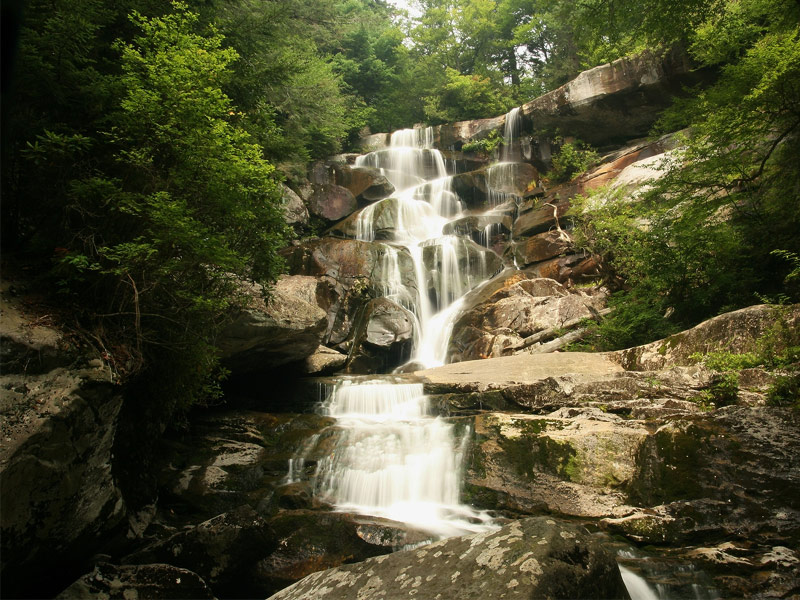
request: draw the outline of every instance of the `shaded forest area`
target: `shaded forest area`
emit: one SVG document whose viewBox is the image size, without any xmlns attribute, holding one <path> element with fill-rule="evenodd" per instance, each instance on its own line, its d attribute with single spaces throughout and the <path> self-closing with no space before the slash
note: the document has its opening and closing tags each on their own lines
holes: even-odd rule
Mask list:
<svg viewBox="0 0 800 600">
<path fill-rule="evenodd" d="M 281 213 L 280 181 L 301 181 L 309 161 L 352 148 L 361 133 L 498 115 L 566 82 L 584 69 L 643 50 L 682 48 L 697 65 L 720 73 L 712 86 L 689 91 L 661 120 L 655 133 L 686 129 L 678 158 L 641 204 L 605 203 L 599 193 L 572 216 L 580 245 L 600 258 L 606 280 L 616 291 L 614 312 L 582 346 L 604 350 L 649 341 L 718 313 L 758 301 L 787 302 L 800 300 L 799 202 L 800 192 L 800 4 L 787 0 L 643 0 L 434 0 L 418 2 L 412 17 L 383 2 L 366 0 L 206 1 L 189 4 L 128 0 L 55 3 L 33 0 L 24 5 L 10 84 L 3 90 L 2 248 L 41 262 L 44 285 L 75 318 L 88 343 L 115 356 L 118 373 L 167 420 L 175 411 L 218 396 L 223 375 L 213 343 L 231 308 L 242 302 L 239 278 L 273 282 L 283 268 L 277 252 L 291 238 Z M 592 151 L 573 140 L 563 145 L 550 179 L 569 178 L 591 163 Z"/>
</svg>

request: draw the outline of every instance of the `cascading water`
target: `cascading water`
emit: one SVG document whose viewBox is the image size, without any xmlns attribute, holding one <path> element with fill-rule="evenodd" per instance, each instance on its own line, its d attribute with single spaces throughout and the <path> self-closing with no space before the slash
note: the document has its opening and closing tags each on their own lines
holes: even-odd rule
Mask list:
<svg viewBox="0 0 800 600">
<path fill-rule="evenodd" d="M 487 516 L 459 503 L 461 465 L 468 431 L 456 436 L 455 426 L 431 415 L 421 384 L 384 379 L 340 378 L 322 405 L 323 412 L 337 419 L 335 446 L 316 464 L 315 493 L 341 510 L 402 521 L 444 537 L 492 527 Z M 491 251 L 480 247 L 468 238 L 443 234 L 444 227 L 465 215 L 462 203 L 453 190 L 442 153 L 434 149 L 433 129 L 400 130 L 391 135 L 390 147 L 358 158 L 355 165 L 375 167 L 395 186 L 396 193 L 363 209 L 357 218 L 356 237 L 364 241 L 380 240 L 386 246 L 379 263 L 380 279 L 374 286 L 380 294 L 412 312 L 416 319 L 414 363 L 427 367 L 445 364 L 450 330 L 461 309 L 465 294 L 490 278 L 499 262 L 486 260 Z M 301 455 L 292 460 L 290 478 L 303 466 Z M 411 261 L 414 273 L 402 273 L 401 266 Z M 507 136 L 518 135 L 507 120 Z"/>
<path fill-rule="evenodd" d="M 329 501 L 341 510 L 382 517 L 404 522 L 443 537 L 491 528 L 488 517 L 459 503 L 461 466 L 466 436 L 457 439 L 453 425 L 429 416 L 428 400 L 420 383 L 400 383 L 378 379 L 365 381 L 342 380 L 335 387 L 323 410 L 337 419 L 340 432 L 334 449 L 318 463 L 315 488 L 317 495 Z"/>
</svg>

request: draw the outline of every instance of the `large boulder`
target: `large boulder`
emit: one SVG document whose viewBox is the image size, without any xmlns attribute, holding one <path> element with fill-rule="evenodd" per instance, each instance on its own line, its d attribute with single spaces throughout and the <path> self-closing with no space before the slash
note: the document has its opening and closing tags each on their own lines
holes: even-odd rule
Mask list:
<svg viewBox="0 0 800 600">
<path fill-rule="evenodd" d="M 702 323 L 693 328 L 652 343 L 619 351 L 614 355 L 627 370 L 656 370 L 675 365 L 688 365 L 696 362 L 692 355 L 720 351 L 739 353 L 758 351 L 764 335 L 773 331 L 773 349 L 778 352 L 782 346 L 800 344 L 800 303 L 786 307 L 778 307 L 767 305 L 757 305 L 720 315 Z"/>
<path fill-rule="evenodd" d="M 365 226 L 369 226 L 372 239 L 390 241 L 396 239 L 397 235 L 398 207 L 398 201 L 394 198 L 387 198 L 368 207 L 354 213 L 327 231 L 326 235 L 357 239 L 364 239 L 366 233 Z"/>
<path fill-rule="evenodd" d="M 351 337 L 352 327 L 359 313 L 371 298 L 391 294 L 398 294 L 407 300 L 417 296 L 416 278 L 412 259 L 409 253 L 382 243 L 325 237 L 290 247 L 284 253 L 291 273 L 317 277 L 329 292 L 324 302 L 319 304 L 327 309 L 327 327 L 324 334 L 323 343 L 342 349 L 336 346 Z"/>
<path fill-rule="evenodd" d="M 509 253 L 513 255 L 516 265 L 525 266 L 535 263 L 539 263 L 567 254 L 571 248 L 572 239 L 569 233 L 559 229 L 537 234 L 515 243 L 509 249 Z"/>
<path fill-rule="evenodd" d="M 307 226 L 309 223 L 309 214 L 308 210 L 300 196 L 287 186 L 282 183 L 283 212 L 285 220 L 288 224 L 298 226 Z"/>
<path fill-rule="evenodd" d="M 205 414 L 194 419 L 189 431 L 180 436 L 171 436 L 162 443 L 160 454 L 165 458 L 157 473 L 161 503 L 169 508 L 169 521 L 172 526 L 201 523 L 220 514 L 234 512 L 243 505 L 248 505 L 265 515 L 287 506 L 296 506 L 296 502 L 285 498 L 277 490 L 285 483 L 291 460 L 304 444 L 306 439 L 318 434 L 333 423 L 333 419 L 313 414 L 271 414 L 239 410 Z M 294 410 L 300 410 L 299 400 L 293 397 Z M 307 460 L 305 467 L 313 468 L 315 462 Z"/>
<path fill-rule="evenodd" d="M 710 74 L 694 71 L 686 55 L 679 48 L 663 54 L 647 51 L 635 56 L 622 58 L 583 72 L 566 84 L 522 106 L 521 111 L 525 118 L 533 122 L 538 130 L 565 131 L 595 146 L 610 145 L 646 135 L 662 110 L 668 106 L 673 96 L 680 93 L 684 85 L 708 79 Z"/>
<path fill-rule="evenodd" d="M 445 148 L 454 147 L 459 148 L 465 143 L 472 140 L 485 139 L 492 131 L 499 131 L 501 134 L 505 123 L 505 114 L 495 117 L 457 122 L 449 124 L 445 124 L 434 127 L 434 134 L 436 146 L 440 148 Z"/>
<path fill-rule="evenodd" d="M 565 515 L 587 517 L 624 516 L 633 510 L 627 505 L 625 491 L 632 483 L 638 471 L 637 457 L 648 433 L 642 422 L 626 420 L 616 415 L 603 413 L 592 411 L 556 412 L 548 416 L 512 415 L 500 413 L 489 413 L 476 416 L 474 423 L 475 440 L 468 456 L 465 477 L 466 498 L 482 507 L 530 513 L 543 509 Z"/>
<path fill-rule="evenodd" d="M 489 206 L 489 194 L 486 179 L 486 174 L 485 170 L 480 170 L 459 174 L 453 177 L 451 183 L 452 191 L 458 195 L 467 208 L 483 210 Z"/>
<path fill-rule="evenodd" d="M 97 541 L 106 539 L 125 523 L 125 503 L 112 473 L 113 447 L 118 418 L 123 402 L 119 387 L 113 383 L 110 369 L 96 358 L 90 367 L 71 370 L 60 368 L 38 375 L 4 374 L 0 379 L 3 391 L 2 412 L 2 437 L 4 442 L 0 448 L 0 525 L 2 529 L 2 585 L 4 597 L 55 594 L 58 590 L 47 586 L 64 586 L 67 582 L 59 579 L 93 554 Z"/>
<path fill-rule="evenodd" d="M 57 596 L 57 600 L 72 600 L 78 598 L 85 600 L 182 600 L 189 598 L 200 600 L 213 600 L 215 596 L 204 581 L 196 573 L 167 564 L 125 565 L 121 566 L 101 562 L 89 573 L 80 578 Z"/>
<path fill-rule="evenodd" d="M 385 297 L 380 297 L 368 302 L 355 330 L 353 346 L 347 364 L 347 371 L 353 373 L 375 373 L 386 372 L 408 360 L 410 357 L 413 345 L 416 319 L 412 313 Z"/>
<path fill-rule="evenodd" d="M 590 296 L 584 293 L 570 293 L 559 283 L 550 279 L 524 279 L 502 288 L 477 305 L 469 306 L 455 323 L 449 344 L 448 355 L 451 361 L 460 361 L 499 356 L 519 344 L 523 338 L 543 330 L 555 328 L 575 319 L 588 318 L 603 307 L 603 296 Z"/>
<path fill-rule="evenodd" d="M 248 292 L 249 302 L 247 309 L 240 312 L 218 337 L 217 343 L 223 362 L 234 372 L 245 372 L 266 369 L 305 359 L 315 351 L 322 341 L 327 325 L 327 312 L 320 304 L 326 305 L 328 291 L 324 283 L 312 276 L 281 276 L 271 292 L 269 300 L 265 300 L 261 286 L 256 283 L 241 282 L 241 286 Z"/>
<path fill-rule="evenodd" d="M 379 169 L 370 167 L 351 167 L 344 165 L 333 165 L 334 184 L 348 188 L 359 201 L 372 202 L 388 197 L 395 191 L 394 187 L 380 171 Z"/>
<path fill-rule="evenodd" d="M 529 276 L 535 278 L 549 278 L 566 285 L 576 282 L 584 281 L 588 282 L 597 281 L 599 274 L 599 265 L 593 256 L 584 254 L 570 254 L 563 256 L 557 257 L 527 266 L 523 271 Z"/>
<path fill-rule="evenodd" d="M 625 598 L 625 590 L 613 553 L 604 547 L 603 539 L 589 534 L 583 527 L 540 517 L 513 522 L 497 530 L 468 536 L 448 539 L 422 547 L 373 558 L 360 563 L 342 566 L 313 574 L 272 596 L 272 600 L 314 599 L 359 600 L 395 600 L 409 598 L 482 600 L 488 597 L 519 598 Z"/>
<path fill-rule="evenodd" d="M 277 542 L 276 547 L 259 561 L 256 575 L 275 592 L 313 573 L 341 565 L 365 560 L 372 557 L 387 554 L 406 545 L 424 543 L 431 539 L 424 534 L 410 529 L 401 523 L 371 517 L 359 516 L 346 513 L 302 510 L 286 510 L 273 517 L 270 522 Z"/>
<path fill-rule="evenodd" d="M 257 562 L 275 548 L 276 542 L 269 525 L 252 508 L 245 506 L 234 511 L 220 515 L 151 545 L 128 556 L 123 560 L 129 564 L 168 563 L 196 573 L 211 586 L 217 594 L 226 597 L 251 597 L 256 594 L 268 593 L 267 589 L 261 589 L 254 578 Z"/>
<path fill-rule="evenodd" d="M 565 216 L 570 206 L 568 201 L 554 198 L 550 196 L 545 199 L 537 198 L 528 201 L 522 208 L 519 216 L 513 223 L 513 234 L 515 238 L 529 236 L 545 232 L 562 223 L 561 219 Z"/>
<path fill-rule="evenodd" d="M 312 184 L 310 197 L 307 199 L 308 209 L 310 213 L 326 222 L 333 223 L 342 219 L 354 212 L 357 208 L 356 198 L 350 190 L 344 187 L 333 184 Z"/>
<path fill-rule="evenodd" d="M 311 355 L 306 358 L 304 362 L 304 372 L 309 375 L 328 375 L 338 370 L 344 366 L 347 360 L 347 356 L 333 349 L 323 346 L 319 346 L 319 348 Z"/>
<path fill-rule="evenodd" d="M 505 233 L 510 233 L 512 224 L 511 217 L 505 213 L 491 213 L 487 214 L 466 216 L 449 222 L 443 229 L 443 234 L 448 235 L 455 235 L 470 236 L 475 242 L 480 242 L 485 233 L 487 228 L 494 227 Z"/>
</svg>

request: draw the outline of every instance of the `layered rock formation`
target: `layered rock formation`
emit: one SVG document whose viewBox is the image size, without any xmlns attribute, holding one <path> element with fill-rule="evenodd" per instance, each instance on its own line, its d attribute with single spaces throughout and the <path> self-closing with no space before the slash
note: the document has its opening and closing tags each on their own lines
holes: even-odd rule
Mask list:
<svg viewBox="0 0 800 600">
<path fill-rule="evenodd" d="M 3 391 L 1 424 L 3 444 L 0 448 L 0 488 L 3 492 L 0 513 L 3 595 L 11 598 L 24 593 L 30 583 L 49 574 L 53 585 L 59 586 L 61 569 L 52 570 L 50 564 L 74 566 L 86 558 L 88 544 L 108 537 L 125 519 L 125 506 L 122 495 L 112 474 L 113 447 L 117 420 L 122 404 L 120 389 L 114 385 L 110 366 L 99 357 L 87 359 L 62 331 L 48 324 L 45 317 L 26 315 L 21 301 L 13 297 L 5 285 L 2 295 L 0 342 L 3 348 L 3 371 L 0 382 Z"/>
</svg>

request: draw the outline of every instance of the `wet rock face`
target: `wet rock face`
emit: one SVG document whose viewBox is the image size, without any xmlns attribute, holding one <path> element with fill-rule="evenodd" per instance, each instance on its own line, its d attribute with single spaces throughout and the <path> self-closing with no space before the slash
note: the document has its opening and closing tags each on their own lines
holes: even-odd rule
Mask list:
<svg viewBox="0 0 800 600">
<path fill-rule="evenodd" d="M 426 292 L 435 305 L 445 306 L 501 269 L 502 265 L 500 258 L 493 252 L 482 247 L 472 241 L 458 238 L 449 249 L 443 245 L 434 245 L 423 246 L 422 253 L 425 269 L 427 273 Z M 440 297 L 447 295 L 447 299 Z"/>
<path fill-rule="evenodd" d="M 249 284 L 251 292 L 250 309 L 241 312 L 221 334 L 217 341 L 224 362 L 233 370 L 240 372 L 266 369 L 306 358 L 312 354 L 321 343 L 327 324 L 327 313 L 319 304 L 325 301 L 326 290 L 324 283 L 312 277 L 294 276 L 283 276 L 276 283 L 269 301 L 264 300 L 260 286 L 254 283 Z"/>
<path fill-rule="evenodd" d="M 336 164 L 333 168 L 334 174 L 334 183 L 350 190 L 358 200 L 367 203 L 389 197 L 394 191 L 394 187 L 378 169 L 369 167 L 349 167 Z"/>
<path fill-rule="evenodd" d="M 319 304 L 327 313 L 327 326 L 322 341 L 328 345 L 340 344 L 349 338 L 358 314 L 372 297 L 383 295 L 382 289 L 390 278 L 391 263 L 386 256 L 392 251 L 387 245 L 377 242 L 367 242 L 351 239 L 339 239 L 326 237 L 288 248 L 284 253 L 291 273 L 319 278 L 320 284 L 319 290 L 325 290 L 324 294 L 318 294 Z M 396 259 L 403 287 L 412 291 L 416 290 L 413 262 L 407 252 L 397 252 Z"/>
<path fill-rule="evenodd" d="M 128 600 L 132 599 L 145 600 L 181 600 L 187 598 L 202 600 L 213 600 L 215 596 L 203 580 L 195 572 L 165 564 L 128 565 L 120 566 L 100 562 L 93 571 L 80 578 L 57 596 L 57 600 L 71 600 L 77 598 L 89 600 Z"/>
<path fill-rule="evenodd" d="M 382 241 L 390 241 L 396 238 L 398 211 L 397 199 L 388 198 L 368 208 L 372 211 L 370 219 L 375 240 Z M 359 226 L 362 210 L 354 213 L 332 227 L 327 233 L 336 236 L 357 239 L 360 233 Z"/>
<path fill-rule="evenodd" d="M 286 600 L 312 598 L 325 598 L 369 600 L 374 599 L 393 600 L 416 597 L 434 599 L 460 598 L 474 600 L 496 597 L 527 599 L 552 597 L 567 598 L 593 597 L 622 598 L 625 593 L 614 555 L 603 548 L 602 541 L 578 526 L 563 524 L 542 517 L 513 522 L 496 531 L 440 541 L 414 550 L 409 550 L 370 559 L 356 565 L 346 565 L 313 574 L 272 596 L 272 600 Z"/>
<path fill-rule="evenodd" d="M 347 365 L 348 372 L 361 374 L 386 372 L 406 361 L 410 356 L 413 344 L 415 318 L 411 313 L 387 298 L 377 298 L 368 302 L 358 325 L 355 330 L 353 346 Z"/>
<path fill-rule="evenodd" d="M 487 227 L 494 225 L 499 227 L 503 233 L 508 233 L 511 229 L 511 217 L 506 214 L 493 214 L 489 215 L 468 216 L 453 221 L 447 224 L 443 230 L 443 234 L 448 235 L 460 235 L 469 236 L 476 241 L 480 241 L 481 236 Z"/>
</svg>

